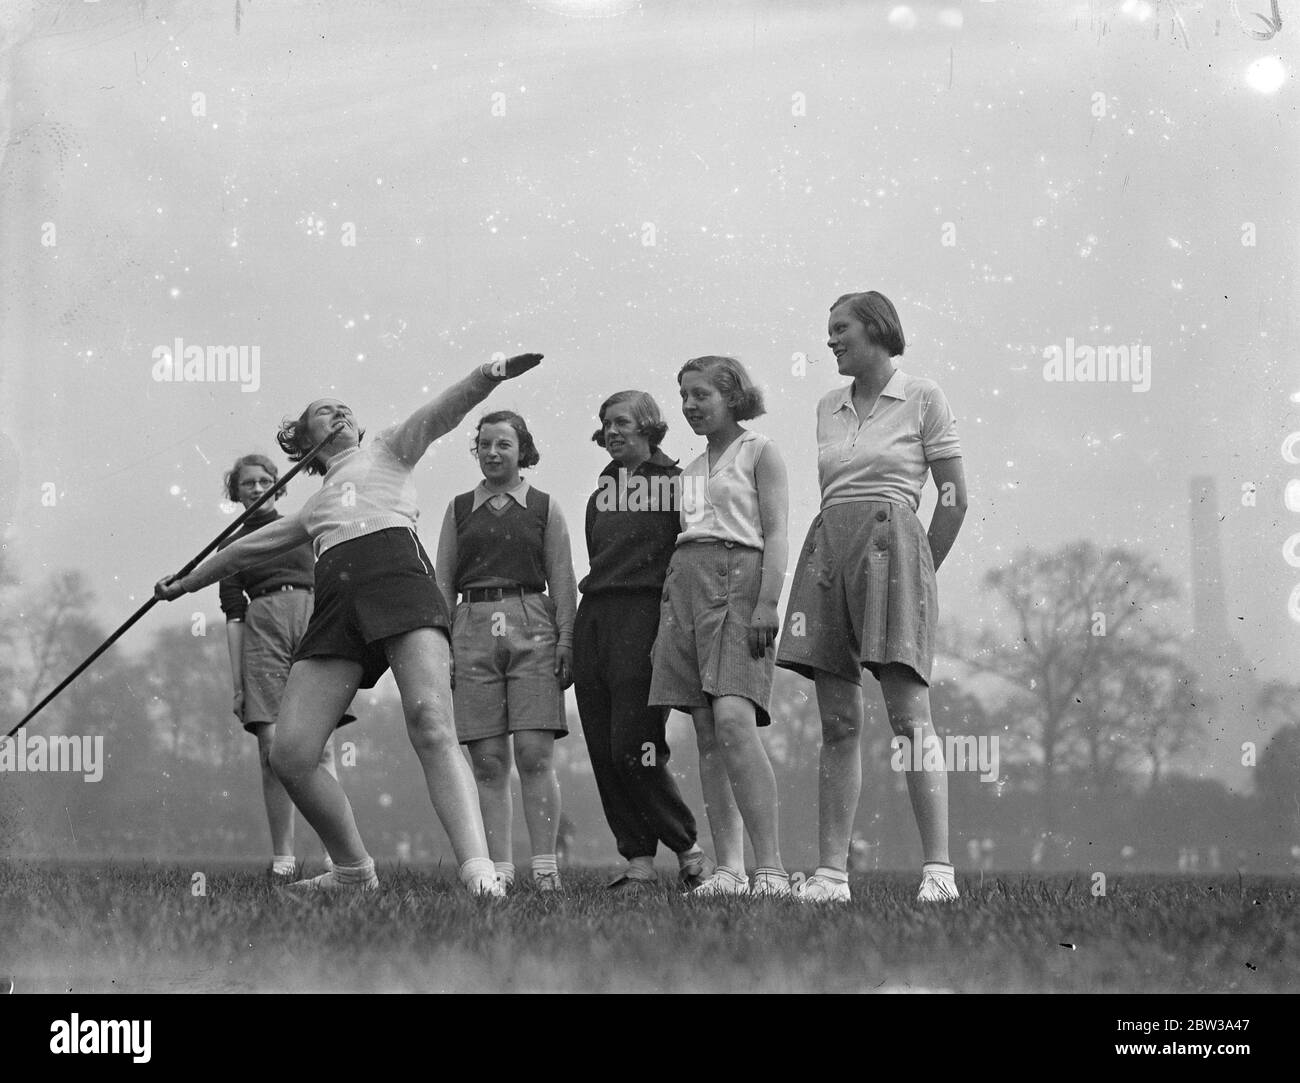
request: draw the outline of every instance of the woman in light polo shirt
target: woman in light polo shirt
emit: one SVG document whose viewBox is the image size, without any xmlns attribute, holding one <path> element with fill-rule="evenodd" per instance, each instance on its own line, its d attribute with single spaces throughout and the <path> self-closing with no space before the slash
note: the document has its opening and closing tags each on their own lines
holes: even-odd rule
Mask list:
<svg viewBox="0 0 1300 1083">
<path fill-rule="evenodd" d="M 827 342 L 837 359 L 838 371 L 854 381 L 823 396 L 817 406 L 818 465 L 822 502 L 798 559 L 776 663 L 815 681 L 823 732 L 819 802 L 820 867 L 796 892 L 805 901 L 848 901 L 847 856 L 861 788 L 860 736 L 862 727 L 861 670 L 868 669 L 879 682 L 893 733 L 911 742 L 936 740 L 929 704 L 934 632 L 938 611 L 935 573 L 953 544 L 966 510 L 966 491 L 955 419 L 936 383 L 896 370 L 891 359 L 904 353 L 905 341 L 896 309 L 886 297 L 873 291 L 843 295 L 831 306 Z M 918 901 L 947 901 L 958 897 L 948 850 L 947 780 L 944 771 L 907 772 L 907 786 L 922 840 L 924 862 Z M 916 515 L 927 473 L 933 474 L 940 498 L 927 534 Z"/>
</svg>

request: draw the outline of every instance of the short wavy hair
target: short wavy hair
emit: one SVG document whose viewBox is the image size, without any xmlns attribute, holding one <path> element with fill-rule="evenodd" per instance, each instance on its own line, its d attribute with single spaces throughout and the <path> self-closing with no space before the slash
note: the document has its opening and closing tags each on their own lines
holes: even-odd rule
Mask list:
<svg viewBox="0 0 1300 1083">
<path fill-rule="evenodd" d="M 865 326 L 868 338 L 872 342 L 885 348 L 892 357 L 904 355 L 906 343 L 898 314 L 892 302 L 878 291 L 866 291 L 841 295 L 830 307 L 829 312 L 847 303 L 854 316 Z"/>
<path fill-rule="evenodd" d="M 600 406 L 598 416 L 601 425 L 590 438 L 602 449 L 606 447 L 603 429 L 606 411 L 615 406 L 626 403 L 639 434 L 647 438 L 652 451 L 658 449 L 669 428 L 656 401 L 648 392 L 637 390 L 618 391 L 607 398 Z"/>
<path fill-rule="evenodd" d="M 728 404 L 737 423 L 763 415 L 766 411 L 762 392 L 752 380 L 739 360 L 730 356 L 708 355 L 688 360 L 680 369 L 677 378 L 679 387 L 686 372 L 700 372 L 712 383 Z"/>
<path fill-rule="evenodd" d="M 307 437 L 309 403 L 297 419 L 283 418 L 276 436 L 277 443 L 291 463 L 299 463 L 312 449 L 315 443 Z M 328 469 L 319 457 L 315 458 L 303 468 L 306 474 L 323 476 Z M 358 447 L 363 440 L 366 430 L 358 428 Z"/>
<path fill-rule="evenodd" d="M 257 466 L 269 473 L 273 481 L 278 480 L 278 466 L 267 456 L 257 453 L 250 453 L 242 456 L 235 460 L 233 465 L 223 476 L 223 488 L 229 503 L 239 503 L 238 490 L 242 468 L 246 466 Z M 280 491 L 281 495 L 287 487 L 281 487 Z"/>
<path fill-rule="evenodd" d="M 477 424 L 471 447 L 471 453 L 477 460 L 479 436 L 484 425 L 499 423 L 509 423 L 515 432 L 519 443 L 519 469 L 525 469 L 536 465 L 540 460 L 540 453 L 523 417 L 514 411 L 500 410 L 483 415 Z"/>
</svg>

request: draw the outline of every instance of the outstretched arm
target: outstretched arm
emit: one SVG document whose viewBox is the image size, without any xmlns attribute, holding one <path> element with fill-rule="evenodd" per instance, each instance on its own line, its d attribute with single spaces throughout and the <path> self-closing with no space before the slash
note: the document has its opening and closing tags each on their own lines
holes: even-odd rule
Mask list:
<svg viewBox="0 0 1300 1083">
<path fill-rule="evenodd" d="M 539 363 L 543 354 L 522 354 L 502 362 L 485 363 L 417 410 L 404 421 L 388 429 L 380 437 L 398 460 L 409 466 L 414 466 L 433 442 L 457 427 L 472 408 L 486 399 L 497 384 L 521 374 Z"/>
<path fill-rule="evenodd" d="M 236 572 L 295 548 L 311 540 L 310 536 L 297 514 L 287 516 L 243 537 L 211 556 L 182 578 L 167 576 L 155 586 L 155 596 L 163 600 L 172 600 L 186 593 L 195 592 Z"/>
</svg>

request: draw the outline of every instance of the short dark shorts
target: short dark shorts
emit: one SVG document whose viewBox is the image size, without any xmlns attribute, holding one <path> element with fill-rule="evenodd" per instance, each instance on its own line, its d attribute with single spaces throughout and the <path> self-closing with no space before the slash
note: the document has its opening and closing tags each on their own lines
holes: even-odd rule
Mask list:
<svg viewBox="0 0 1300 1083">
<path fill-rule="evenodd" d="M 444 600 L 434 578 L 433 565 L 413 529 L 396 527 L 382 530 L 332 546 L 320 557 L 315 568 L 315 604 L 308 627 L 293 658 L 340 657 L 359 662 L 363 668 L 361 688 L 372 688 L 389 667 L 383 640 L 421 627 L 440 628 L 450 641 L 451 624 Z"/>
</svg>

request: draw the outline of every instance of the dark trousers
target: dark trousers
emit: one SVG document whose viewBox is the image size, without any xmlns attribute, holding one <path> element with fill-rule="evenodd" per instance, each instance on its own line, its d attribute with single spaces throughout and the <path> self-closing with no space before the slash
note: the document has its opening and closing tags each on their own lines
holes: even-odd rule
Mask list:
<svg viewBox="0 0 1300 1083">
<path fill-rule="evenodd" d="M 666 708 L 647 706 L 651 679 L 651 651 L 658 629 L 660 598 L 658 591 L 584 597 L 576 615 L 574 638 L 574 688 L 582 726 L 605 815 L 615 837 L 619 853 L 626 859 L 655 856 L 659 840 L 678 854 L 690 848 L 697 839 L 696 823 L 667 767 L 670 753 L 665 737 Z"/>
</svg>

